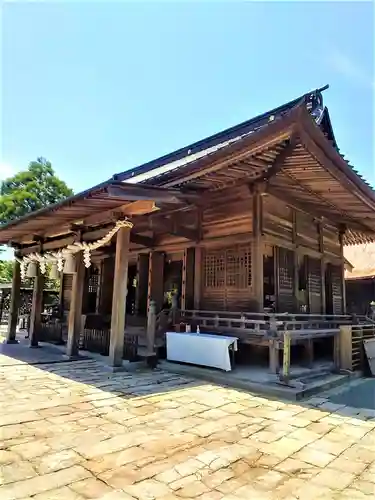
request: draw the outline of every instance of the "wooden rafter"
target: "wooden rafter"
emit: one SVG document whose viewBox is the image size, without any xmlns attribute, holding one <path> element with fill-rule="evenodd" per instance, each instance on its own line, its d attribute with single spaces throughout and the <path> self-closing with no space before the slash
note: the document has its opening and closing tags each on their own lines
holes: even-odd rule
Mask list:
<svg viewBox="0 0 375 500">
<path fill-rule="evenodd" d="M 274 176 L 284 168 L 286 159 L 291 156 L 296 146 L 298 141 L 298 135 L 294 132 L 291 136 L 284 148 L 277 156 L 272 165 L 264 175 L 262 178 L 263 181 L 271 178 Z"/>
<path fill-rule="evenodd" d="M 268 192 L 286 203 L 293 208 L 293 207 L 305 213 L 311 214 L 315 214 L 322 217 L 338 226 L 344 222 L 350 225 L 355 225 L 358 231 L 361 231 L 367 233 L 371 232 L 370 228 L 369 228 L 357 221 L 352 219 L 348 216 L 334 215 L 330 212 L 323 209 L 321 204 L 317 204 L 306 201 L 298 201 L 295 197 L 291 197 L 283 191 L 270 185 Z"/>
</svg>

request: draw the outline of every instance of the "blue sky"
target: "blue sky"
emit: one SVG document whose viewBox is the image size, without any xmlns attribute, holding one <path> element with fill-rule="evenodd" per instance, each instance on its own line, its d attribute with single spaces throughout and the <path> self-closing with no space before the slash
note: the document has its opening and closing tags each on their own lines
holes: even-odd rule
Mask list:
<svg viewBox="0 0 375 500">
<path fill-rule="evenodd" d="M 219 2 L 95 2 L 67 0 L 63 2 L 5 2 L 2 8 L 2 119 L 0 178 L 25 166 L 40 155 L 50 159 L 58 174 L 77 192 L 122 171 L 214 133 L 292 99 L 310 90 L 330 83 L 330 89 L 324 93 L 339 146 L 352 163 L 366 178 L 375 184 L 374 143 L 374 4 L 357 2 Z"/>
</svg>

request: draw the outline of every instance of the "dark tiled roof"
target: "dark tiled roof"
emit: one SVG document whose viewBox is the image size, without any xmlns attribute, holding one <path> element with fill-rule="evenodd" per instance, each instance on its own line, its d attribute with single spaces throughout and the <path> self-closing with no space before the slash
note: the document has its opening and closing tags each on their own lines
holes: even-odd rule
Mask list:
<svg viewBox="0 0 375 500">
<path fill-rule="evenodd" d="M 113 179 L 131 182 L 152 182 L 152 179 L 161 177 L 165 174 L 182 167 L 196 160 L 228 145 L 258 130 L 271 122 L 280 118 L 296 106 L 304 101 L 307 107 L 317 123 L 323 127 L 328 139 L 336 146 L 328 111 L 323 105 L 323 100 L 321 92 L 327 89 L 329 85 L 307 93 L 285 104 L 228 129 L 169 154 L 127 171 L 115 175 Z"/>
</svg>

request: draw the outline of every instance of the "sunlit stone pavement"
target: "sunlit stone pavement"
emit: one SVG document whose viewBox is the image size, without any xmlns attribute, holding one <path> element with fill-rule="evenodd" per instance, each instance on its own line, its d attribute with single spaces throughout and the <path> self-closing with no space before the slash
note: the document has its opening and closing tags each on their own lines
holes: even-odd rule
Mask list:
<svg viewBox="0 0 375 500">
<path fill-rule="evenodd" d="M 111 374 L 98 361 L 90 360 L 32 366 L 5 356 L 0 356 L 0 500 L 32 498 L 36 500 L 72 499 L 165 500 L 191 498 L 203 500 L 278 499 L 369 499 L 375 497 L 375 419 L 355 418 L 336 407 L 319 410 L 308 406 L 271 400 L 236 390 L 199 382 L 161 371 Z"/>
</svg>

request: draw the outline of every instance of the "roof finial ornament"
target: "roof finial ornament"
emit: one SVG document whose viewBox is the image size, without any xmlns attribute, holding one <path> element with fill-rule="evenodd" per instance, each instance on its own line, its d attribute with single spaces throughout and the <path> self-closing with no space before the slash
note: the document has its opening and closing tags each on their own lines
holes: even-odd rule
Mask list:
<svg viewBox="0 0 375 500">
<path fill-rule="evenodd" d="M 318 89 L 305 96 L 306 102 L 306 106 L 308 110 L 314 119 L 317 124 L 319 124 L 323 116 L 324 108 L 323 101 L 323 97 L 320 89 Z"/>
</svg>

